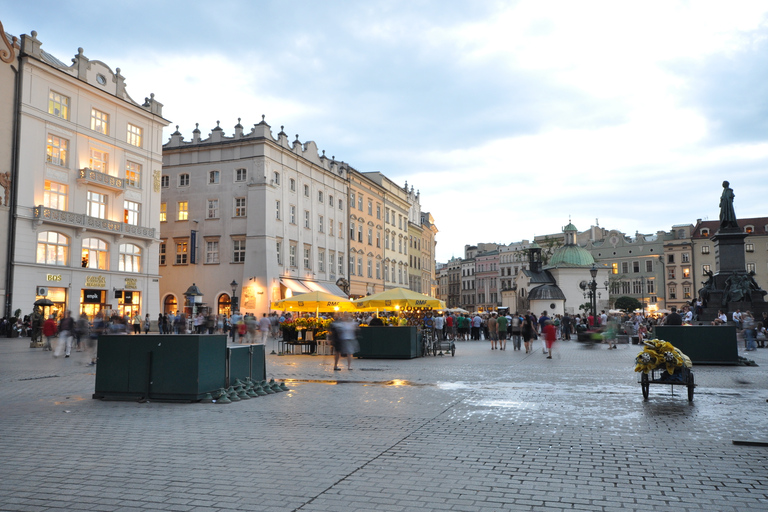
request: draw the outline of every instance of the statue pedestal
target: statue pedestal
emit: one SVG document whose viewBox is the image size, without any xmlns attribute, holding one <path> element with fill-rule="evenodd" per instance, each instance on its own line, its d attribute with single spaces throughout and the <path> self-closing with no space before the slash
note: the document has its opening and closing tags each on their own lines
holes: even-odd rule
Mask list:
<svg viewBox="0 0 768 512">
<path fill-rule="evenodd" d="M 745 253 L 744 248 L 745 244 L 744 241 L 748 234 L 741 231 L 718 231 L 715 235 L 710 238 L 715 244 L 715 262 L 717 274 L 737 272 L 744 272 L 746 268 Z"/>
</svg>

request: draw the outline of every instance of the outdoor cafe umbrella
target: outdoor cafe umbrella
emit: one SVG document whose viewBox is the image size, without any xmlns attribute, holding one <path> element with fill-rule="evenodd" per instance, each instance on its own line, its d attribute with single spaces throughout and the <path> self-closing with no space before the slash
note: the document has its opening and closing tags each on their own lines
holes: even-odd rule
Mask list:
<svg viewBox="0 0 768 512">
<path fill-rule="evenodd" d="M 341 297 L 326 292 L 316 291 L 297 295 L 276 302 L 271 305 L 275 309 L 281 309 L 300 312 L 315 312 L 317 316 L 320 311 L 326 312 L 331 311 L 350 311 L 353 309 L 352 302 L 345 298 Z"/>
<path fill-rule="evenodd" d="M 437 309 L 441 309 L 445 308 L 444 302 L 438 299 L 410 290 L 403 288 L 395 288 L 355 300 L 353 303 L 358 308 L 362 307 L 373 308 L 390 309 L 410 307 L 425 307 Z"/>
</svg>

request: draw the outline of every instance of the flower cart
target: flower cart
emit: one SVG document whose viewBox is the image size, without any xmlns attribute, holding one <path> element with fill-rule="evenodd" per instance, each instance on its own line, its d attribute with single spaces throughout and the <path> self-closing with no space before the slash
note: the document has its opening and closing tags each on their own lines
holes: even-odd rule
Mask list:
<svg viewBox="0 0 768 512">
<path fill-rule="evenodd" d="M 638 354 L 635 360 L 636 364 L 635 371 L 640 373 L 639 379 L 644 399 L 649 397 L 650 384 L 662 384 L 671 385 L 673 393 L 675 385 L 687 387 L 689 402 L 693 401 L 694 390 L 696 386 L 690 358 L 668 342 L 662 340 L 654 339 L 644 342 L 644 350 Z"/>
</svg>

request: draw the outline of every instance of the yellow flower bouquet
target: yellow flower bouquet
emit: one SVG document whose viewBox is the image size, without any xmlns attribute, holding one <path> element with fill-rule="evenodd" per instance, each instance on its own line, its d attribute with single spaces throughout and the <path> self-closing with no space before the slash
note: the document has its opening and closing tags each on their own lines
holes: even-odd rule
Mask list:
<svg viewBox="0 0 768 512">
<path fill-rule="evenodd" d="M 679 367 L 692 368 L 691 359 L 670 343 L 659 339 L 644 341 L 645 348 L 635 357 L 635 372 L 642 372 L 646 374 L 650 373 L 653 369 L 665 369 L 671 377 Z"/>
</svg>

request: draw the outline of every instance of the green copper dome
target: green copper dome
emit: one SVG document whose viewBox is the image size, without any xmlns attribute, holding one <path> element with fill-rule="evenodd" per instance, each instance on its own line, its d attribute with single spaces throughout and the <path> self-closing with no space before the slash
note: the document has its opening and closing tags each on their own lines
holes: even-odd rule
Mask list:
<svg viewBox="0 0 768 512">
<path fill-rule="evenodd" d="M 578 231 L 576 227 L 571 223 L 569 221 L 569 224 L 563 228 L 563 232 L 570 231 L 576 232 Z"/>
<path fill-rule="evenodd" d="M 572 266 L 591 266 L 595 261 L 592 255 L 586 250 L 576 245 L 569 244 L 555 250 L 549 262 L 549 266 L 555 267 Z"/>
</svg>

